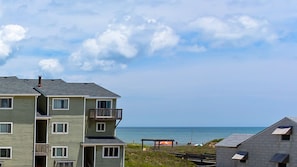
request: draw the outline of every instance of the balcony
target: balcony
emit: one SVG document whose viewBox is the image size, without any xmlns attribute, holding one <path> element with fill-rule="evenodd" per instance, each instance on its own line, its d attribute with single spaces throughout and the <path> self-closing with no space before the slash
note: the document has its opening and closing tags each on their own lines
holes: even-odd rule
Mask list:
<svg viewBox="0 0 297 167">
<path fill-rule="evenodd" d="M 49 150 L 49 144 L 43 143 L 36 143 L 35 146 L 35 155 L 38 156 L 44 156 L 48 154 Z"/>
<path fill-rule="evenodd" d="M 122 118 L 122 109 L 114 109 L 104 108 L 101 108 L 97 109 L 90 109 L 89 112 L 89 118 L 97 120 L 121 120 Z"/>
</svg>

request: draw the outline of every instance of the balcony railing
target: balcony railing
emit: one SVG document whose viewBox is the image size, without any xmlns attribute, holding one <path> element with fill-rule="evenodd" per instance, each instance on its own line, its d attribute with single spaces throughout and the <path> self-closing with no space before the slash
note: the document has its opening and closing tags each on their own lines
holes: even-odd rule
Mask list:
<svg viewBox="0 0 297 167">
<path fill-rule="evenodd" d="M 100 119 L 105 120 L 121 120 L 122 118 L 122 109 L 112 109 L 104 108 L 100 108 L 98 109 L 90 109 L 89 112 L 89 116 L 90 118 L 100 120 Z"/>
<path fill-rule="evenodd" d="M 35 154 L 38 155 L 47 155 L 47 154 L 49 151 L 49 145 L 45 143 L 36 143 L 35 146 Z"/>
</svg>

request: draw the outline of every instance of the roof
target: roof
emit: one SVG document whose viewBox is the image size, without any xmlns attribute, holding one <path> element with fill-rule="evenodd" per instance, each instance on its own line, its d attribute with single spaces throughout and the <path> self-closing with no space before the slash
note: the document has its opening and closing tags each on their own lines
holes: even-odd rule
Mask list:
<svg viewBox="0 0 297 167">
<path fill-rule="evenodd" d="M 28 84 L 36 89 L 37 91 L 46 96 L 79 96 L 100 97 L 110 97 L 115 98 L 120 97 L 120 96 L 98 85 L 94 83 L 68 83 L 60 79 L 42 79 L 41 82 L 41 86 L 38 86 L 38 79 L 25 79 L 24 81 Z"/>
<path fill-rule="evenodd" d="M 14 77 L 0 77 L 0 94 L 3 95 L 30 95 L 35 96 L 40 94 L 33 89 L 33 88 L 26 84 L 21 80 L 16 77 L 12 76 Z"/>
<path fill-rule="evenodd" d="M 286 117 L 289 119 L 295 122 L 296 124 L 297 122 L 297 117 Z"/>
<path fill-rule="evenodd" d="M 115 137 L 111 137 L 113 136 L 109 137 L 87 137 L 85 138 L 85 142 L 81 144 L 84 145 L 125 145 L 125 143 L 119 139 Z"/>
<path fill-rule="evenodd" d="M 270 133 L 282 133 L 280 132 L 287 133 L 291 133 L 292 127 L 293 126 L 287 126 L 287 120 L 292 121 L 292 123 L 293 123 L 297 124 L 297 117 L 284 117 L 284 118 L 272 125 L 268 127 L 262 131 L 256 134 L 234 134 L 228 137 L 220 142 L 216 144 L 216 146 L 221 147 L 237 147 L 244 142 L 247 142 L 253 138 L 260 135 L 269 129 L 274 128 L 274 131 Z M 284 124 L 283 123 L 283 122 L 286 122 L 285 126 L 279 126 Z M 280 129 L 280 128 L 282 128 L 281 132 Z M 288 128 L 285 128 L 286 127 Z M 286 129 L 283 129 L 284 128 Z"/>
<path fill-rule="evenodd" d="M 253 134 L 233 134 L 223 140 L 216 144 L 216 147 L 237 147 L 243 142 L 253 136 Z"/>
</svg>

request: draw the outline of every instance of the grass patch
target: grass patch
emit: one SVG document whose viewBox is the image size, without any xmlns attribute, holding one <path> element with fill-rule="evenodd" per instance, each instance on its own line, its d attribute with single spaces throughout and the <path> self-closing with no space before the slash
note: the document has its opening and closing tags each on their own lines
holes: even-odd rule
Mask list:
<svg viewBox="0 0 297 167">
<path fill-rule="evenodd" d="M 192 162 L 177 157 L 176 158 L 174 153 L 178 153 L 199 154 L 215 154 L 215 150 L 214 145 L 222 139 L 218 139 L 211 141 L 202 146 L 192 146 L 188 145 L 182 146 L 176 146 L 172 147 L 168 146 L 163 146 L 158 150 L 154 150 L 152 146 L 145 146 L 145 151 L 142 150 L 141 145 L 142 144 L 128 144 L 126 148 L 125 159 L 125 166 L 128 167 L 178 167 L 182 166 L 187 167 L 196 167 L 196 165 Z"/>
</svg>

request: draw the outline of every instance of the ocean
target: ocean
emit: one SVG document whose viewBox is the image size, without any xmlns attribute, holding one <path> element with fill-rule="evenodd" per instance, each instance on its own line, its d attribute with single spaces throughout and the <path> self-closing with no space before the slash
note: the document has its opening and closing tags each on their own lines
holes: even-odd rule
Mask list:
<svg viewBox="0 0 297 167">
<path fill-rule="evenodd" d="M 215 139 L 225 138 L 232 134 L 236 133 L 251 134 L 255 134 L 265 129 L 265 127 L 118 127 L 116 130 L 116 136 L 120 139 L 127 143 L 141 143 L 141 139 L 174 139 L 180 145 L 184 145 L 188 143 L 195 144 L 202 144 Z M 153 143 L 145 142 L 149 145 Z"/>
</svg>

